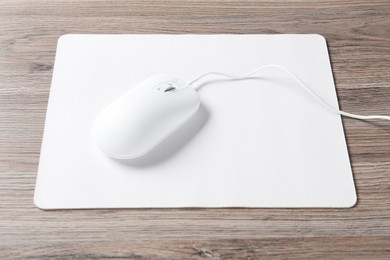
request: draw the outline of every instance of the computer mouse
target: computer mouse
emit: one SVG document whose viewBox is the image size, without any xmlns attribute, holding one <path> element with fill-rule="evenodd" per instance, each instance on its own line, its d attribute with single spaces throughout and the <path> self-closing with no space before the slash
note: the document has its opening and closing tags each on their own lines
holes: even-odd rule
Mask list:
<svg viewBox="0 0 390 260">
<path fill-rule="evenodd" d="M 145 80 L 139 84 L 133 87 L 102 110 L 95 120 L 92 131 L 94 139 L 98 147 L 108 156 L 119 159 L 130 159 L 139 157 L 145 155 L 191 118 L 196 112 L 200 105 L 200 101 L 197 91 L 187 84 L 173 76 L 165 74 L 159 74 Z"/>
</svg>

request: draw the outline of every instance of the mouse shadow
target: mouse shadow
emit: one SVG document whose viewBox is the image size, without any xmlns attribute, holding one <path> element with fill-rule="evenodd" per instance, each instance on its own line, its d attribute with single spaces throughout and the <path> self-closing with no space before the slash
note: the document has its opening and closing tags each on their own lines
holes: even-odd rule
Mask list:
<svg viewBox="0 0 390 260">
<path fill-rule="evenodd" d="M 196 135 L 204 126 L 209 119 L 210 114 L 206 107 L 201 104 L 199 108 L 195 114 L 186 122 L 180 127 L 171 134 L 164 140 L 148 153 L 138 158 L 128 159 L 117 159 L 111 158 L 116 162 L 129 167 L 143 168 L 157 165 L 167 161 L 172 158 L 192 140 Z"/>
</svg>

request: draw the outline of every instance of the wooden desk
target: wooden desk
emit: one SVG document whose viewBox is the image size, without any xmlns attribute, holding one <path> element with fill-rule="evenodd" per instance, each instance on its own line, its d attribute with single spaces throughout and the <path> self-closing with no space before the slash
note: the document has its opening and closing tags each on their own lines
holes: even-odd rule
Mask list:
<svg viewBox="0 0 390 260">
<path fill-rule="evenodd" d="M 64 0 L 49 1 L 3 0 L 0 4 L 0 259 L 25 258 L 43 259 L 54 257 L 61 259 L 78 258 L 194 259 L 203 257 L 244 259 L 275 258 L 390 259 L 390 122 L 365 122 L 344 118 L 344 123 L 359 199 L 358 205 L 351 209 L 165 209 L 42 211 L 36 208 L 32 201 L 57 38 L 66 33 L 284 33 L 318 33 L 327 37 L 340 103 L 343 110 L 365 114 L 390 114 L 390 4 L 388 0 L 330 1 L 174 1 L 76 1 L 69 3 Z"/>
</svg>

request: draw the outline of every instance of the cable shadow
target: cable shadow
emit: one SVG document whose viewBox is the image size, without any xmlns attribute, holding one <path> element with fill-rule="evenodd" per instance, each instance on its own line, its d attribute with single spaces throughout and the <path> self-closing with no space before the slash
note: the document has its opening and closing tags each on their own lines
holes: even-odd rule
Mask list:
<svg viewBox="0 0 390 260">
<path fill-rule="evenodd" d="M 261 76 L 263 77 L 257 76 L 252 76 L 254 77 L 250 77 L 241 79 L 219 79 L 209 80 L 198 85 L 197 90 L 198 90 L 208 85 L 211 85 L 216 83 L 220 83 L 232 81 L 242 81 L 259 80 L 268 80 L 272 79 L 271 77 L 267 77 Z"/>
<path fill-rule="evenodd" d="M 148 153 L 138 158 L 130 159 L 125 160 L 112 158 L 112 160 L 116 162 L 125 166 L 139 168 L 144 168 L 154 166 L 162 163 L 167 161 L 175 156 L 183 147 L 187 145 L 204 126 L 209 119 L 210 115 L 208 110 L 201 104 L 198 110 L 195 115 L 175 131 Z"/>
</svg>

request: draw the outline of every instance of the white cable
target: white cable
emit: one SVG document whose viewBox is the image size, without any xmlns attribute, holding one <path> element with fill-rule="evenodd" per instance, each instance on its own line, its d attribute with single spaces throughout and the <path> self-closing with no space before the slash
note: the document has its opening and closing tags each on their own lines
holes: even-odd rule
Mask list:
<svg viewBox="0 0 390 260">
<path fill-rule="evenodd" d="M 295 74 L 290 70 L 285 67 L 278 65 L 271 64 L 257 68 L 250 72 L 244 75 L 240 76 L 233 76 L 228 74 L 217 72 L 211 72 L 205 73 L 196 78 L 189 83 L 190 86 L 192 86 L 201 79 L 207 76 L 212 75 L 221 76 L 226 78 L 230 80 L 238 80 L 249 79 L 253 75 L 263 70 L 270 68 L 277 68 L 282 70 L 288 73 L 293 78 L 300 83 L 301 87 L 302 87 L 309 93 L 320 103 L 325 107 L 331 111 L 338 114 L 348 117 L 364 120 L 375 119 L 390 120 L 390 116 L 380 115 L 359 115 L 346 112 L 337 109 L 333 107 L 325 101 L 315 93 Z M 196 90 L 199 89 L 201 85 L 196 86 L 198 87 L 192 87 Z"/>
</svg>

